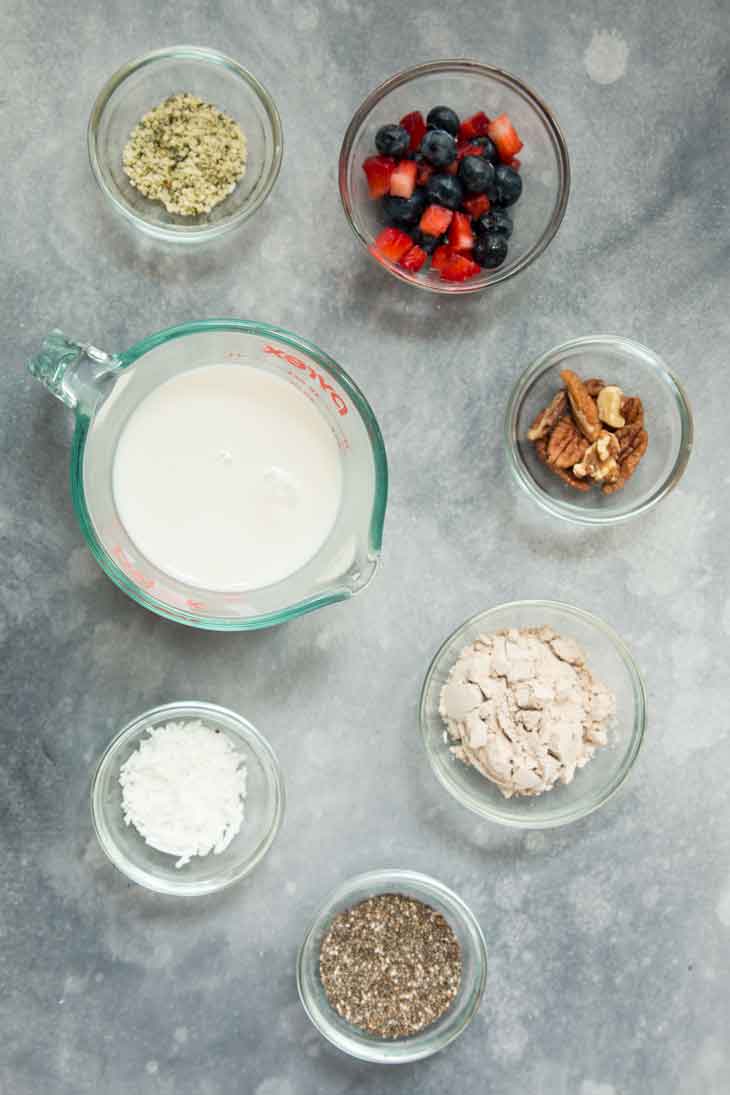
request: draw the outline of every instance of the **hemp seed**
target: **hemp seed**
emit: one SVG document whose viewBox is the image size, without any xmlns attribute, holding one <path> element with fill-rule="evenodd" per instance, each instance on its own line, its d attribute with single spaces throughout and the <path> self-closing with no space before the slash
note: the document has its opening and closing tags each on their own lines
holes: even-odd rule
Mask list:
<svg viewBox="0 0 730 1095">
<path fill-rule="evenodd" d="M 247 139 L 235 121 L 212 105 L 189 93 L 181 93 L 168 98 L 143 116 L 131 133 L 122 155 L 123 168 L 133 186 L 148 198 L 161 201 L 168 212 L 188 216 L 195 216 L 209 212 L 229 195 L 246 171 Z"/>
</svg>

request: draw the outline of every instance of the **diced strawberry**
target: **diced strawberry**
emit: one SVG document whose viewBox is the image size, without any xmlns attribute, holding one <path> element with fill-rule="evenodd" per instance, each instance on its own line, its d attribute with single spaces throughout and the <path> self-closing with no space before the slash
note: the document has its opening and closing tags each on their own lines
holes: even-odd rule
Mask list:
<svg viewBox="0 0 730 1095">
<path fill-rule="evenodd" d="M 436 248 L 432 256 L 431 265 L 432 269 L 439 271 L 443 269 L 451 256 L 452 252 L 449 246 L 442 244 Z"/>
<path fill-rule="evenodd" d="M 415 161 L 411 160 L 402 160 L 397 165 L 390 177 L 390 193 L 396 196 L 406 198 L 410 198 L 414 191 L 416 183 L 417 165 Z"/>
<path fill-rule="evenodd" d="M 400 265 L 407 270 L 414 273 L 420 270 L 424 264 L 427 258 L 427 253 L 419 245 L 413 245 L 400 260 Z"/>
<path fill-rule="evenodd" d="M 455 160 L 443 169 L 445 173 L 454 176 L 458 173 L 459 161 Z"/>
<path fill-rule="evenodd" d="M 417 169 L 416 182 L 418 186 L 423 186 L 427 183 L 429 178 L 434 174 L 435 168 L 426 161 L 418 162 Z"/>
<path fill-rule="evenodd" d="M 506 162 L 506 166 L 509 166 L 513 171 L 519 172 L 521 165 L 521 161 L 517 157 L 513 157 Z"/>
<path fill-rule="evenodd" d="M 484 149 L 479 145 L 467 143 L 469 142 L 457 145 L 457 160 L 459 161 L 468 155 L 475 156 L 483 156 Z"/>
<path fill-rule="evenodd" d="M 483 112 L 479 112 L 461 122 L 458 132 L 458 141 L 463 142 L 468 141 L 476 137 L 484 136 L 488 135 L 489 117 Z"/>
<path fill-rule="evenodd" d="M 481 269 L 477 263 L 462 255 L 452 253 L 441 270 L 440 275 L 442 280 L 457 282 L 462 282 L 479 273 Z"/>
<path fill-rule="evenodd" d="M 496 146 L 502 163 L 508 161 L 522 149 L 523 145 L 507 114 L 501 114 L 490 123 L 487 133 Z"/>
<path fill-rule="evenodd" d="M 477 219 L 490 210 L 490 201 L 485 194 L 482 194 L 465 199 L 462 204 L 464 208 L 472 219 Z"/>
<path fill-rule="evenodd" d="M 367 178 L 370 198 L 376 199 L 384 196 L 389 190 L 391 176 L 396 167 L 396 161 L 390 157 L 376 155 L 365 160 L 362 166 Z"/>
<path fill-rule="evenodd" d="M 419 227 L 422 232 L 428 235 L 439 236 L 443 234 L 450 225 L 453 215 L 452 211 L 436 204 L 431 204 L 424 212 L 419 223 Z"/>
<path fill-rule="evenodd" d="M 404 116 L 399 123 L 410 134 L 410 151 L 417 151 L 423 138 L 427 130 L 427 126 L 420 111 L 414 111 Z"/>
<path fill-rule="evenodd" d="M 400 229 L 389 227 L 380 232 L 370 249 L 376 257 L 381 256 L 393 262 L 398 262 L 409 249 L 413 247 L 413 242 L 410 236 Z"/>
<path fill-rule="evenodd" d="M 473 248 L 475 241 L 468 214 L 459 212 L 455 212 L 449 230 L 448 238 L 450 247 L 455 251 L 467 251 Z"/>
</svg>

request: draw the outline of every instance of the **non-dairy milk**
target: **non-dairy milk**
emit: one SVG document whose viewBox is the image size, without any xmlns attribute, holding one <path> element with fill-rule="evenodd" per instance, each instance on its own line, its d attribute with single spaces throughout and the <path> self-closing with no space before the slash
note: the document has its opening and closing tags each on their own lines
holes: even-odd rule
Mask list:
<svg viewBox="0 0 730 1095">
<path fill-rule="evenodd" d="M 175 376 L 155 389 L 134 409 L 120 436 L 113 463 L 113 493 L 120 518 L 136 547 L 154 566 L 190 586 L 207 590 L 238 591 L 260 588 L 282 580 L 311 560 L 332 531 L 340 505 L 342 472 L 338 444 L 324 417 L 308 399 L 287 381 L 254 367 L 221 364 L 204 366 Z"/>
</svg>

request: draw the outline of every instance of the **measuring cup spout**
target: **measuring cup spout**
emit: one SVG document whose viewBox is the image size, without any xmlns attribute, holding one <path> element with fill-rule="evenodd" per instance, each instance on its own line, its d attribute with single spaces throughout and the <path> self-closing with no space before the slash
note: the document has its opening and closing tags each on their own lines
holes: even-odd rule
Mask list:
<svg viewBox="0 0 730 1095">
<path fill-rule="evenodd" d="M 360 565 L 356 565 L 350 572 L 348 576 L 350 589 L 351 594 L 355 594 L 360 592 L 367 588 L 374 577 L 379 564 L 379 554 L 375 556 L 370 556 L 361 561 Z"/>
<path fill-rule="evenodd" d="M 29 372 L 35 377 L 55 396 L 70 408 L 89 413 L 98 400 L 107 381 L 123 364 L 120 359 L 89 344 L 82 344 L 67 338 L 60 330 L 55 329 L 45 338 L 40 352 L 28 361 Z"/>
</svg>

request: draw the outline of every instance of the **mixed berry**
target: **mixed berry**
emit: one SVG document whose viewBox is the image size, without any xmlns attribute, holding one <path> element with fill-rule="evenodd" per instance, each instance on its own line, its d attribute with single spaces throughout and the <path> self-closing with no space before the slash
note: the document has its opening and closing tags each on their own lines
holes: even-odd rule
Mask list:
<svg viewBox="0 0 730 1095">
<path fill-rule="evenodd" d="M 519 161 L 515 156 L 524 147 L 506 113 L 491 120 L 481 111 L 462 121 L 450 107 L 436 105 L 425 118 L 418 110 L 405 115 L 398 124 L 383 125 L 374 137 L 377 153 L 363 162 L 370 198 L 381 201 L 381 210 L 387 225 L 379 234 L 370 250 L 415 274 L 427 264 L 445 281 L 464 281 L 487 269 L 496 269 L 506 260 L 513 223 L 509 209 L 523 193 Z"/>
</svg>

